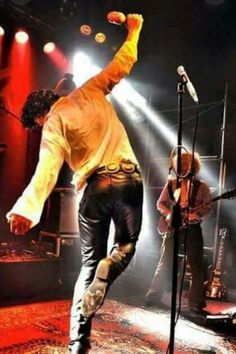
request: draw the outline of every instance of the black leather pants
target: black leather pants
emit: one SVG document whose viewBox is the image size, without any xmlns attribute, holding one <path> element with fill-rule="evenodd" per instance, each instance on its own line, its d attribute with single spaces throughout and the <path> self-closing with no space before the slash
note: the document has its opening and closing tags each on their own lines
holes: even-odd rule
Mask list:
<svg viewBox="0 0 236 354">
<path fill-rule="evenodd" d="M 84 348 L 89 347 L 89 339 L 91 328 L 91 318 L 86 318 L 81 315 L 81 301 L 83 294 L 94 278 L 96 268 L 100 260 L 107 257 L 107 244 L 111 219 L 113 220 L 115 227 L 114 245 L 109 257 L 114 264 L 114 269 L 110 285 L 114 280 L 127 267 L 135 251 L 135 247 L 141 227 L 142 213 L 143 188 L 140 174 L 137 172 L 128 173 L 121 171 L 113 174 L 105 173 L 95 174 L 90 177 L 80 205 L 79 214 L 79 219 L 82 259 L 82 264 L 81 271 L 75 286 L 71 313 L 70 336 L 70 348 L 73 354 L 73 347 Z"/>
</svg>

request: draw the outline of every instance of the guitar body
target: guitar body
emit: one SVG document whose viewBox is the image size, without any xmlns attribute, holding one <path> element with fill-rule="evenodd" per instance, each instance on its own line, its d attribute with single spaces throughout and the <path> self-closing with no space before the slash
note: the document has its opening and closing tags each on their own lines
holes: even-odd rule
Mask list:
<svg viewBox="0 0 236 354">
<path fill-rule="evenodd" d="M 216 299 L 225 299 L 227 296 L 227 289 L 226 287 L 221 280 L 221 273 L 219 272 L 213 271 L 212 273 L 212 277 L 207 287 L 206 296 L 207 298 Z"/>
<path fill-rule="evenodd" d="M 159 233 L 161 236 L 166 235 L 168 235 L 170 238 L 173 234 L 174 230 L 172 226 L 172 223 L 173 211 L 171 207 L 171 214 L 170 218 L 166 219 L 167 218 L 162 215 L 160 216 L 158 225 L 157 229 Z"/>
<path fill-rule="evenodd" d="M 168 232 L 168 231 L 170 227 L 169 223 L 163 215 L 161 215 L 159 219 L 159 221 L 157 229 L 160 235 L 163 235 Z"/>
<path fill-rule="evenodd" d="M 173 215 L 171 211 L 171 217 L 168 219 L 167 219 L 162 215 L 160 216 L 158 225 L 157 229 L 160 235 L 168 234 L 169 236 L 173 235 L 174 229 L 172 226 L 172 219 Z M 182 216 L 181 214 L 181 220 L 179 230 L 181 230 L 185 227 L 185 223 L 184 212 Z"/>
</svg>

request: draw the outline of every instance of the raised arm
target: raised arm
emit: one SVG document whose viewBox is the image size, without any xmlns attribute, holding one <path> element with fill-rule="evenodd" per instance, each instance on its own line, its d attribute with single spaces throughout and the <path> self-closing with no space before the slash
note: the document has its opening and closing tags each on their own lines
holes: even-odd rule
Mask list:
<svg viewBox="0 0 236 354">
<path fill-rule="evenodd" d="M 116 54 L 111 62 L 97 75 L 91 79 L 86 82 L 82 87 L 88 87 L 95 90 L 101 90 L 104 94 L 108 94 L 112 90 L 113 86 L 119 82 L 122 78 L 129 74 L 134 64 L 137 60 L 137 49 L 140 33 L 142 28 L 143 20 L 142 15 L 136 14 L 129 14 L 126 21 L 126 25 L 128 32 L 126 40 L 122 46 Z"/>
</svg>

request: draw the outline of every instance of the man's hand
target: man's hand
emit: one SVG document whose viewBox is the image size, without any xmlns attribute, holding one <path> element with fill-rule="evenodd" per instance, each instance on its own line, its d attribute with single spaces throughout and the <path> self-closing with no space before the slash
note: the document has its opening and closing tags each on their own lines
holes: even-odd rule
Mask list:
<svg viewBox="0 0 236 354">
<path fill-rule="evenodd" d="M 192 212 L 190 211 L 188 216 L 188 220 L 190 221 L 199 220 L 199 217 L 197 213 L 196 212 Z"/>
<path fill-rule="evenodd" d="M 16 214 L 12 214 L 10 217 L 9 224 L 10 222 L 10 231 L 15 234 L 18 235 L 23 235 L 27 232 L 28 232 L 32 223 L 31 220 L 28 219 L 20 215 Z"/>
<path fill-rule="evenodd" d="M 170 221 L 171 217 L 171 212 L 169 212 L 166 216 L 166 218 L 165 216 L 166 221 Z"/>
<path fill-rule="evenodd" d="M 138 14 L 128 14 L 126 20 L 126 26 L 128 30 L 129 31 L 136 30 L 140 31 L 142 27 L 143 21 L 143 19 L 142 15 Z"/>
</svg>

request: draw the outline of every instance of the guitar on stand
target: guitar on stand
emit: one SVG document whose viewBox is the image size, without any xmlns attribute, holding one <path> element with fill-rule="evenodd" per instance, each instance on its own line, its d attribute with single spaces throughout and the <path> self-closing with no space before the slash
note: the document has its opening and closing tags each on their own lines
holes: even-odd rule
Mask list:
<svg viewBox="0 0 236 354">
<path fill-rule="evenodd" d="M 222 279 L 222 265 L 224 250 L 225 240 L 228 235 L 228 230 L 225 228 L 223 228 L 219 230 L 219 234 L 221 237 L 215 268 L 211 273 L 210 280 L 207 286 L 206 297 L 213 299 L 219 299 L 226 298 L 227 294 L 227 289 L 225 285 L 223 284 Z"/>
</svg>

